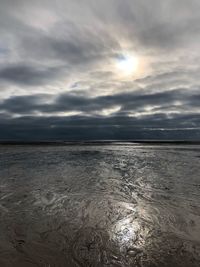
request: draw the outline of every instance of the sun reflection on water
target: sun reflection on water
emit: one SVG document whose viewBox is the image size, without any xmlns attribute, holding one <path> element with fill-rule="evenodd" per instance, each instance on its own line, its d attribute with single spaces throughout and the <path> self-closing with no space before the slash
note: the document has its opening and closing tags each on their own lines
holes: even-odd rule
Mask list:
<svg viewBox="0 0 200 267">
<path fill-rule="evenodd" d="M 137 241 L 138 235 L 140 231 L 140 226 L 138 222 L 139 221 L 133 221 L 135 220 L 131 217 L 127 217 L 129 218 L 125 218 L 119 221 L 114 225 L 112 230 L 113 234 L 113 239 L 121 246 L 127 246 L 132 244 Z"/>
</svg>

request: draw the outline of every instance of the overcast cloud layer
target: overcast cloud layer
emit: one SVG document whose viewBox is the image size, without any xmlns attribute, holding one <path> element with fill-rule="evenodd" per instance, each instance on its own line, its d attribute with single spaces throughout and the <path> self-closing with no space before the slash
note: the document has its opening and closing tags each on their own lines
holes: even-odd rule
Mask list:
<svg viewBox="0 0 200 267">
<path fill-rule="evenodd" d="M 200 134 L 200 0 L 194 0 L 108 0 L 42 0 L 0 0 L 0 140 L 60 140 L 95 139 L 175 139 L 200 140 Z M 133 54 L 139 59 L 139 70 L 130 77 L 122 75 L 116 67 L 117 63 L 126 53 Z"/>
</svg>

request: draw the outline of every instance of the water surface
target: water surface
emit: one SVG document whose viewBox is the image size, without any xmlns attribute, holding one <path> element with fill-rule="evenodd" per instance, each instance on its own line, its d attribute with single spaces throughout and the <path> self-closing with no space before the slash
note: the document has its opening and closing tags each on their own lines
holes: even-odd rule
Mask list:
<svg viewBox="0 0 200 267">
<path fill-rule="evenodd" d="M 135 267 L 200 267 L 200 146 L 182 145 L 157 146 L 128 144 L 114 145 L 60 146 L 0 146 L 0 267 L 7 267 L 83 267 L 106 267 L 110 266 Z"/>
</svg>

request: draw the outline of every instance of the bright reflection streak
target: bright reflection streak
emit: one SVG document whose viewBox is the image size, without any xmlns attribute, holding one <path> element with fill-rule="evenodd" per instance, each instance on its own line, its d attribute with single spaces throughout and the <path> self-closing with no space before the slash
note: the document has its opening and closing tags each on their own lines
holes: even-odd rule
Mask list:
<svg viewBox="0 0 200 267">
<path fill-rule="evenodd" d="M 114 223 L 111 229 L 110 236 L 113 241 L 117 244 L 120 251 L 124 253 L 125 253 L 131 257 L 137 257 L 135 256 L 139 254 L 141 255 L 145 249 L 146 243 L 146 239 L 149 233 L 149 228 L 144 221 L 145 218 L 148 219 L 149 215 L 146 209 L 144 209 L 143 205 L 137 205 L 137 206 L 130 204 L 126 203 L 125 202 L 123 206 L 124 208 L 124 214 L 122 218 Z"/>
<path fill-rule="evenodd" d="M 115 236 L 113 236 L 115 240 L 119 245 L 124 246 L 130 245 L 137 239 L 138 233 L 140 230 L 140 226 L 138 222 L 133 220 L 132 215 L 131 217 L 125 218 L 119 221 L 115 224 L 113 229 L 114 235 Z"/>
</svg>

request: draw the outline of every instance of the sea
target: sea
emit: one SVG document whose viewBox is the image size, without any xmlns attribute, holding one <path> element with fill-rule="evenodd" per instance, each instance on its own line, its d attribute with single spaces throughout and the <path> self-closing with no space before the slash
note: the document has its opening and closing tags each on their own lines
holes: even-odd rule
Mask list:
<svg viewBox="0 0 200 267">
<path fill-rule="evenodd" d="M 114 143 L 108 143 L 93 144 L 39 145 L 0 145 L 0 267 L 126 267 L 200 267 L 200 145 L 170 144 Z"/>
</svg>

